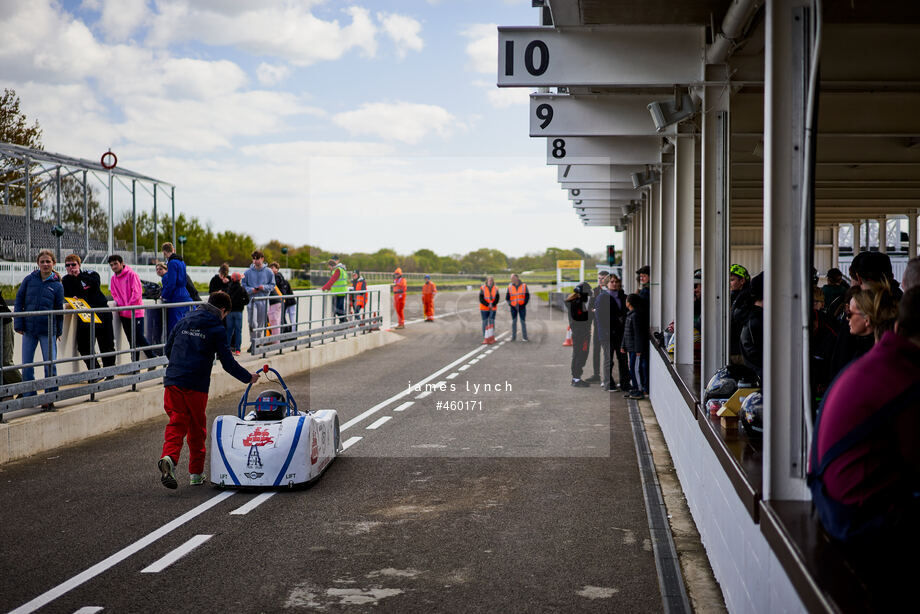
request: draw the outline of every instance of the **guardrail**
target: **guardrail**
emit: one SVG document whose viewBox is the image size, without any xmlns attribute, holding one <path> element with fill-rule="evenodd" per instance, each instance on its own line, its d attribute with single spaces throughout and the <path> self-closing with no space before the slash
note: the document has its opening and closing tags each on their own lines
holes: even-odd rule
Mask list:
<svg viewBox="0 0 920 614">
<path fill-rule="evenodd" d="M 41 317 L 47 319 L 49 337 L 56 349 L 53 359 L 14 364 L 0 367 L 0 423 L 7 412 L 50 404 L 63 400 L 87 396 L 92 401 L 99 392 L 129 387 L 135 391 L 138 383 L 163 377 L 168 359 L 164 356 L 155 356 L 140 360 L 133 360 L 140 352 L 161 353 L 165 345 L 165 325 L 157 339 L 148 339 L 148 345 L 137 346 L 136 327 L 130 326 L 131 339 L 119 336 L 121 347 L 109 352 L 96 352 L 97 327 L 102 325 L 95 322 L 95 315 L 112 312 L 145 310 L 162 323 L 166 322 L 165 309 L 180 307 L 198 307 L 199 302 L 54 310 L 8 313 L 0 313 L 0 328 L 9 319 L 23 317 Z M 366 308 L 357 313 L 335 314 L 332 296 L 315 292 L 252 298 L 250 304 L 276 299 L 296 301 L 295 318 L 289 322 L 283 320 L 275 327 L 267 321 L 249 331 L 249 354 L 265 356 L 273 352 L 281 353 L 287 349 L 296 349 L 377 330 L 389 322 L 389 295 L 386 289 L 370 288 L 362 293 L 349 291 L 348 295 L 367 294 Z M 58 351 L 61 345 L 67 345 L 74 336 L 78 314 L 90 314 L 90 353 L 82 355 L 77 352 L 64 354 Z M 73 369 L 73 373 L 57 374 L 16 383 L 3 383 L 3 374 L 29 367 L 47 367 Z M 107 358 L 123 363 L 80 371 L 79 361 L 94 361 Z M 63 338 L 69 340 L 64 343 L 54 337 L 54 317 L 66 316 Z M 4 335 L 0 335 L 0 357 L 8 342 Z M 116 313 L 113 324 L 120 335 Z M 346 310 L 349 311 L 350 297 L 346 296 Z M 277 334 L 268 334 L 275 328 Z"/>
</svg>

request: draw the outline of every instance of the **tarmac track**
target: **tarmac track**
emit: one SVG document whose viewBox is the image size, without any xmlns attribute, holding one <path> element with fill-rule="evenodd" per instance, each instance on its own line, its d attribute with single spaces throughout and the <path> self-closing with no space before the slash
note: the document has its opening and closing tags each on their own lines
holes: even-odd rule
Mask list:
<svg viewBox="0 0 920 614">
<path fill-rule="evenodd" d="M 414 322 L 401 332 L 404 340 L 287 380 L 299 406 L 339 410 L 343 442 L 359 437 L 312 488 L 263 495 L 187 486 L 187 455 L 180 462 L 178 491 L 163 489 L 155 466 L 162 444 L 164 418 L 1 467 L 0 611 L 12 610 L 44 594 L 50 598 L 41 612 L 291 612 L 306 611 L 445 612 L 660 611 L 662 607 L 625 400 L 596 388 L 576 389 L 569 386 L 570 349 L 560 347 L 566 326 L 559 313 L 531 304 L 528 323 L 529 343 L 509 343 L 507 307 L 502 306 L 495 329 L 500 343 L 484 349 L 475 292 L 438 294 L 438 313 L 461 311 L 432 323 Z M 98 564 L 203 504 L 213 505 L 179 526 L 102 566 Z M 467 354 L 472 354 L 430 381 L 456 385 L 455 392 L 399 394 Z M 235 413 L 238 396 L 211 399 L 208 418 Z M 157 572 L 141 572 L 184 545 L 189 552 Z M 420 297 L 409 296 L 408 322 L 421 316 Z M 389 398 L 394 400 L 361 421 L 348 422 Z M 464 410 L 437 409 L 437 402 L 464 401 Z M 389 416 L 377 429 L 366 428 Z M 250 512 L 231 514 L 249 504 Z M 498 389 L 482 392 L 486 383 Z"/>
</svg>

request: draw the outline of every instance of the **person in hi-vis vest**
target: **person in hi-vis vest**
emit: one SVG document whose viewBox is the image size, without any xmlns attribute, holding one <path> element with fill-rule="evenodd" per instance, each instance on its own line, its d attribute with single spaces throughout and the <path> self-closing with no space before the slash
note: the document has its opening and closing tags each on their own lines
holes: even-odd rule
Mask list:
<svg viewBox="0 0 920 614">
<path fill-rule="evenodd" d="M 345 265 L 334 258 L 327 260 L 327 266 L 331 272 L 330 278 L 322 288 L 322 291 L 328 291 L 334 298 L 334 310 L 339 322 L 344 324 L 347 320 L 345 301 L 346 296 L 349 290 L 349 284 Z"/>
<path fill-rule="evenodd" d="M 425 274 L 425 283 L 422 289 L 422 300 L 424 313 L 426 322 L 434 322 L 434 296 L 437 292 L 437 287 L 430 279 L 430 275 Z"/>
<path fill-rule="evenodd" d="M 512 330 L 511 341 L 515 341 L 517 334 L 517 324 L 518 318 L 520 318 L 522 341 L 529 341 L 526 329 L 526 306 L 530 299 L 530 294 L 526 284 L 522 282 L 517 274 L 512 274 L 511 278 L 511 282 L 507 288 L 505 300 L 509 303 L 512 321 L 511 332 Z"/>
<path fill-rule="evenodd" d="M 404 313 L 407 284 L 405 278 L 402 277 L 402 272 L 401 268 L 397 267 L 394 272 L 394 281 L 392 290 L 394 299 L 394 305 L 398 319 L 398 325 L 393 328 L 400 329 L 405 328 L 405 318 Z"/>
<path fill-rule="evenodd" d="M 484 338 L 487 326 L 490 324 L 494 326 L 495 318 L 499 301 L 499 292 L 494 283 L 494 277 L 488 276 L 484 285 L 480 287 L 479 301 L 480 312 L 482 320 L 482 328 Z"/>
</svg>

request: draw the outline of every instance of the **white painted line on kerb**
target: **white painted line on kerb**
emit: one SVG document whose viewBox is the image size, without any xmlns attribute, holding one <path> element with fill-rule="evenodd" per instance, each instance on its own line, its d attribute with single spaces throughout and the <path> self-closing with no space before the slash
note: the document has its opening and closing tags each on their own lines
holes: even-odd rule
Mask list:
<svg viewBox="0 0 920 614">
<path fill-rule="evenodd" d="M 413 398 L 418 399 L 422 399 L 432 394 L 432 390 L 427 390 L 422 392 L 415 397 Z"/>
<path fill-rule="evenodd" d="M 445 377 L 447 378 L 444 378 L 448 380 L 456 378 L 459 374 L 459 372 L 455 372 Z"/>
<path fill-rule="evenodd" d="M 372 415 L 396 400 L 411 393 L 412 389 L 406 388 L 400 392 L 370 408 L 344 424 L 340 428 L 340 432 L 345 430 Z M 444 373 L 449 371 L 459 364 L 483 350 L 486 346 L 480 346 L 450 363 L 424 379 L 418 382 L 412 386 L 421 386 L 439 377 Z M 497 336 L 500 337 L 510 333 L 507 331 Z M 463 370 L 462 366 L 459 370 Z"/>
<path fill-rule="evenodd" d="M 230 512 L 231 515 L 245 515 L 260 505 L 275 494 L 277 493 L 274 491 L 270 492 L 266 492 L 258 495 L 242 506 Z"/>
<path fill-rule="evenodd" d="M 363 438 L 359 436 L 355 436 L 350 438 L 343 443 L 342 447 L 343 451 L 347 449 L 358 442 Z"/>
<path fill-rule="evenodd" d="M 401 412 L 408 408 L 409 407 L 414 404 L 414 401 L 407 401 L 398 406 L 399 407 L 394 408 L 393 412 Z"/>
<path fill-rule="evenodd" d="M 367 430 L 375 430 L 381 426 L 388 421 L 392 419 L 392 416 L 385 416 L 380 418 L 371 424 L 366 427 Z"/>
<path fill-rule="evenodd" d="M 74 614 L 95 614 L 99 612 L 103 611 L 104 608 L 100 606 L 85 606 L 74 612 Z"/>
<path fill-rule="evenodd" d="M 234 495 L 236 491 L 225 491 L 215 496 L 182 515 L 150 533 L 144 537 L 119 551 L 81 573 L 49 590 L 9 613 L 10 614 L 27 614 L 35 611 L 114 566 L 149 545 L 228 498 Z"/>
<path fill-rule="evenodd" d="M 141 573 L 159 573 L 210 539 L 213 535 L 196 535 L 180 546 L 142 570 Z"/>
</svg>

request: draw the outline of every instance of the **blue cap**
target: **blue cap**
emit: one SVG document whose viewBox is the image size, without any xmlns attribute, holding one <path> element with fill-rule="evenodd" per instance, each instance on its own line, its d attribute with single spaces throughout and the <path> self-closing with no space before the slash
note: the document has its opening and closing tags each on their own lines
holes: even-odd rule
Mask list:
<svg viewBox="0 0 920 614">
<path fill-rule="evenodd" d="M 430 275 L 427 274 L 423 277 L 426 279 L 430 279 Z"/>
</svg>

